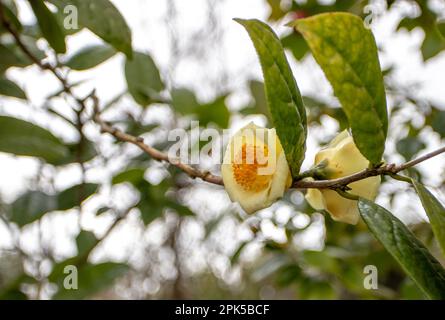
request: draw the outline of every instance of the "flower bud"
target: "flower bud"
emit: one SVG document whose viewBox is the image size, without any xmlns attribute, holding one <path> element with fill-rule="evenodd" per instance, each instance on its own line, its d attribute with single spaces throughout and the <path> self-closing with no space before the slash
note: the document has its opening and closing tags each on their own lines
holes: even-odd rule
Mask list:
<svg viewBox="0 0 445 320">
<path fill-rule="evenodd" d="M 336 179 L 356 173 L 368 167 L 370 162 L 360 153 L 353 140 L 352 136 L 345 130 L 332 140 L 326 148 L 318 152 L 315 157 L 315 166 L 324 160 L 326 163 L 325 174 L 328 179 Z M 356 201 L 344 198 L 335 191 L 328 189 L 308 189 L 306 199 L 313 208 L 317 210 L 326 210 L 334 220 L 356 225 L 359 219 L 359 214 Z M 354 182 L 348 185 L 350 189 L 349 193 L 371 200 L 375 199 L 381 179 L 379 175 Z"/>
<path fill-rule="evenodd" d="M 261 128 L 251 123 L 235 134 L 231 139 L 226 150 L 223 163 L 221 167 L 222 176 L 225 188 L 230 198 L 234 202 L 238 202 L 245 211 L 250 214 L 258 210 L 268 207 L 278 199 L 282 197 L 285 191 L 290 187 L 292 180 L 289 167 L 283 149 L 274 129 Z"/>
</svg>

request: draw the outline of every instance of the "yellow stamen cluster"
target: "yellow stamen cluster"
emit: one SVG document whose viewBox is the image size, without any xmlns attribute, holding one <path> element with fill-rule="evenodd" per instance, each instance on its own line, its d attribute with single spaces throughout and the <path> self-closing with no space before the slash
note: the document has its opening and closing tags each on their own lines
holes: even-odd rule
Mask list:
<svg viewBox="0 0 445 320">
<path fill-rule="evenodd" d="M 272 175 L 258 175 L 258 169 L 262 167 L 267 167 L 268 164 L 267 159 L 269 151 L 267 146 L 248 145 L 244 143 L 240 151 L 235 156 L 235 160 L 232 166 L 234 179 L 244 190 L 248 191 L 257 192 L 266 189 L 271 181 Z"/>
</svg>

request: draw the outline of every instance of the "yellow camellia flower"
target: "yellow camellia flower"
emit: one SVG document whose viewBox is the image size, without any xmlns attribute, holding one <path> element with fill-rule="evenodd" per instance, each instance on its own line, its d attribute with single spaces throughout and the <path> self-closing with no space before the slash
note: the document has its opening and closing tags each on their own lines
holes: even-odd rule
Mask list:
<svg viewBox="0 0 445 320">
<path fill-rule="evenodd" d="M 369 167 L 369 162 L 360 152 L 356 146 L 351 135 L 345 130 L 335 137 L 326 148 L 318 152 L 315 157 L 315 166 L 324 160 L 326 163 L 325 171 L 328 179 L 334 179 L 350 175 Z M 327 210 L 334 220 L 356 225 L 359 219 L 359 214 L 356 201 L 347 199 L 338 194 L 336 191 L 327 189 L 308 189 L 306 196 L 307 200 L 312 207 L 317 210 Z M 379 175 L 354 182 L 348 185 L 351 189 L 349 193 L 371 200 L 375 199 L 381 179 Z"/>
<path fill-rule="evenodd" d="M 235 134 L 231 139 L 226 150 L 223 163 L 221 167 L 222 176 L 225 188 L 231 200 L 239 203 L 244 210 L 249 214 L 261 209 L 268 207 L 278 199 L 282 197 L 285 191 L 290 187 L 292 180 L 289 167 L 282 147 L 274 129 L 261 128 L 251 123 Z"/>
</svg>

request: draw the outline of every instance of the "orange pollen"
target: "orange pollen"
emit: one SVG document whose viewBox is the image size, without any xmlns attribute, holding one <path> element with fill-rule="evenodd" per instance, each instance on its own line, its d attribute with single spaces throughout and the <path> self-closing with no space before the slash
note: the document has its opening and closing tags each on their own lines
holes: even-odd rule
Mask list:
<svg viewBox="0 0 445 320">
<path fill-rule="evenodd" d="M 267 167 L 268 164 L 266 159 L 269 153 L 268 148 L 265 144 L 263 147 L 252 145 L 247 145 L 244 143 L 239 153 L 235 155 L 234 163 L 232 165 L 233 173 L 235 180 L 244 190 L 256 192 L 261 191 L 267 188 L 270 182 L 272 175 L 258 175 L 258 168 Z"/>
</svg>

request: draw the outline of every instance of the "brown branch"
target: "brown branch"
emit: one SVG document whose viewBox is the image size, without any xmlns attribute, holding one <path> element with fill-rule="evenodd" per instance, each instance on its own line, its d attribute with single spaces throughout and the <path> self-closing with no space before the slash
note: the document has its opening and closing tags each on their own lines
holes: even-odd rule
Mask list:
<svg viewBox="0 0 445 320">
<path fill-rule="evenodd" d="M 99 124 L 102 132 L 109 133 L 117 139 L 121 141 L 130 143 L 135 145 L 138 147 L 152 158 L 159 161 L 165 161 L 178 168 L 184 172 L 192 178 L 199 178 L 205 181 L 210 183 L 219 185 L 223 185 L 222 178 L 214 175 L 206 171 L 201 171 L 189 165 L 183 163 L 177 159 L 172 159 L 165 153 L 144 143 L 143 138 L 134 136 L 126 133 L 118 129 L 113 127 L 106 122 L 101 119 L 99 113 L 96 112 L 94 118 L 95 122 Z"/>
<path fill-rule="evenodd" d="M 382 166 L 374 168 L 368 168 L 354 174 L 345 177 L 334 179 L 326 180 L 306 181 L 302 180 L 294 181 L 292 187 L 294 188 L 307 189 L 305 188 L 330 189 L 334 189 L 343 188 L 349 184 L 356 181 L 362 180 L 369 177 L 381 175 L 394 175 L 399 172 L 414 166 L 420 163 L 445 152 L 445 146 L 427 154 L 405 163 L 399 165 L 391 164 L 382 165 Z"/>
</svg>

